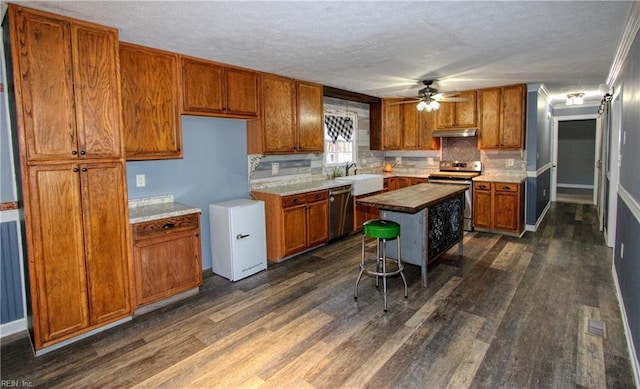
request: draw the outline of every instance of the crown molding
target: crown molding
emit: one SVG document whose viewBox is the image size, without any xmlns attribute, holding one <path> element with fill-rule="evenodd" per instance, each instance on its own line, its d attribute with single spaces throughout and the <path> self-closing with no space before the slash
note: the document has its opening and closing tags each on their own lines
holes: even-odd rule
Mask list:
<svg viewBox="0 0 640 389">
<path fill-rule="evenodd" d="M 621 74 L 627 55 L 640 28 L 640 2 L 634 1 L 631 6 L 626 24 L 612 64 L 607 79 L 607 85 L 611 87 L 616 84 Z"/>
</svg>

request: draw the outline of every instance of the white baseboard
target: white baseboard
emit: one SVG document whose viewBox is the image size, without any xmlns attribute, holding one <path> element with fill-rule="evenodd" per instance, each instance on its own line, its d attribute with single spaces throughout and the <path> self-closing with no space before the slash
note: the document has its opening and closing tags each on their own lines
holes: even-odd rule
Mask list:
<svg viewBox="0 0 640 389">
<path fill-rule="evenodd" d="M 545 208 L 538 219 L 537 220 L 535 225 L 531 225 L 529 224 L 525 225 L 525 231 L 529 231 L 534 232 L 536 231 L 546 215 L 546 214 L 550 208 L 551 202 L 550 200 L 545 207 Z"/>
<path fill-rule="evenodd" d="M 26 318 L 22 318 L 17 320 L 0 325 L 0 338 L 2 338 L 27 330 L 27 325 Z"/>
<path fill-rule="evenodd" d="M 622 295 L 620 289 L 618 278 L 615 266 L 615 262 L 612 262 L 612 273 L 613 277 L 622 317 L 629 353 L 629 356 L 632 367 L 636 387 L 640 388 L 640 362 L 637 356 L 626 312 Z"/>
</svg>

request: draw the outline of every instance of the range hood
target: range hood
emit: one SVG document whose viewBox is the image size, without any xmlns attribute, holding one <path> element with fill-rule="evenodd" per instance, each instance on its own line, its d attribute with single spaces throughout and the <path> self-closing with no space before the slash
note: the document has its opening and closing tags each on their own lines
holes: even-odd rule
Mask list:
<svg viewBox="0 0 640 389">
<path fill-rule="evenodd" d="M 467 128 L 463 129 L 457 129 L 437 130 L 433 131 L 432 137 L 470 137 L 477 136 L 477 128 Z"/>
</svg>

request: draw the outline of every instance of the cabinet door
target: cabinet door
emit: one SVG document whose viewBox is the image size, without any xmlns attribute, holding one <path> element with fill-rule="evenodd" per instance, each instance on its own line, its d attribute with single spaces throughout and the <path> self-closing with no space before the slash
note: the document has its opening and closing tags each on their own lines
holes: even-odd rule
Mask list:
<svg viewBox="0 0 640 389">
<path fill-rule="evenodd" d="M 436 128 L 441 129 L 455 128 L 456 124 L 455 109 L 457 103 L 441 103 L 439 108 L 436 112 Z"/>
<path fill-rule="evenodd" d="M 295 99 L 294 81 L 288 78 L 272 75 L 265 74 L 263 77 L 263 118 L 262 135 L 264 138 L 264 153 L 286 153 L 295 152 L 295 147 L 297 143 L 296 133 L 295 110 L 296 112 Z"/>
<path fill-rule="evenodd" d="M 460 93 L 457 97 L 467 98 L 471 99 L 467 102 L 459 102 L 455 103 L 455 115 L 456 127 L 460 128 L 471 127 L 477 127 L 477 91 L 473 90 Z M 449 104 L 446 103 L 442 105 Z"/>
<path fill-rule="evenodd" d="M 383 120 L 382 131 L 382 145 L 384 150 L 398 150 L 402 148 L 402 116 L 403 104 L 393 104 L 402 100 L 400 99 L 385 99 L 382 103 Z"/>
<path fill-rule="evenodd" d="M 502 148 L 522 149 L 524 141 L 524 109 L 525 92 L 524 85 L 519 85 L 502 88 L 502 130 L 500 143 Z"/>
<path fill-rule="evenodd" d="M 433 138 L 433 132 L 436 127 L 436 112 L 419 111 L 417 112 L 418 118 L 418 148 L 421 150 L 440 150 L 440 145 L 439 138 Z"/>
<path fill-rule="evenodd" d="M 91 324 L 101 323 L 129 315 L 132 311 L 130 292 L 130 272 L 129 249 L 127 237 L 127 228 L 128 222 L 125 211 L 127 206 L 126 198 L 124 166 L 121 162 L 80 164 L 82 196 L 84 235 L 90 318 Z"/>
<path fill-rule="evenodd" d="M 51 341 L 74 333 L 89 326 L 86 271 L 84 258 L 83 227 L 79 170 L 76 164 L 35 165 L 29 168 L 29 201 L 27 205 L 31 223 L 27 223 L 27 237 L 30 249 L 29 258 L 31 295 L 33 299 L 33 316 L 36 348 L 44 347 Z"/>
<path fill-rule="evenodd" d="M 306 216 L 306 204 L 283 209 L 284 239 L 284 257 L 303 250 L 307 247 Z"/>
<path fill-rule="evenodd" d="M 131 160 L 182 158 L 182 148 L 180 109 L 179 62 L 177 54 L 121 43 L 120 48 L 120 63 L 124 134 L 126 159 Z"/>
<path fill-rule="evenodd" d="M 493 88 L 491 89 L 484 89 L 479 91 L 480 117 L 480 123 L 479 138 L 480 148 L 487 149 L 499 148 L 500 144 L 501 114 L 501 93 L 500 88 Z"/>
<path fill-rule="evenodd" d="M 118 38 L 117 31 L 110 29 L 97 29 L 75 24 L 72 27 L 74 70 L 74 80 L 76 119 L 80 158 L 119 158 L 123 156 L 123 149 L 121 131 L 121 113 L 120 88 L 118 74 Z"/>
<path fill-rule="evenodd" d="M 402 109 L 403 137 L 402 135 L 403 144 L 402 148 L 408 150 L 415 150 L 420 148 L 420 121 L 422 112 L 417 110 L 415 104 L 408 103 L 402 105 Z"/>
<path fill-rule="evenodd" d="M 297 117 L 298 143 L 297 147 L 298 151 L 307 152 L 324 152 L 324 146 L 323 104 L 323 90 L 321 85 L 297 81 Z"/>
<path fill-rule="evenodd" d="M 397 182 L 396 189 L 399 189 L 407 187 L 411 185 L 411 178 L 409 177 L 397 177 Z"/>
<path fill-rule="evenodd" d="M 24 143 L 26 157 L 29 161 L 44 160 L 61 160 L 75 158 L 78 152 L 78 142 L 76 132 L 72 66 L 71 29 L 68 22 L 50 17 L 18 7 L 10 7 L 11 17 L 15 23 L 12 30 L 13 52 L 18 57 L 19 69 L 15 69 L 16 93 L 17 107 L 19 114 L 18 118 L 24 125 L 24 132 L 20 132 L 20 143 Z"/>
<path fill-rule="evenodd" d="M 518 213 L 519 209 L 518 204 L 518 197 L 517 186 L 514 184 L 495 183 L 494 206 L 494 228 L 499 229 L 513 231 L 518 231 Z"/>
<path fill-rule="evenodd" d="M 200 234 L 198 229 L 171 233 L 137 241 L 134 245 L 134 259 L 136 283 L 136 306 L 145 305 L 196 287 L 201 284 Z"/>
<path fill-rule="evenodd" d="M 473 195 L 473 223 L 475 227 L 492 228 L 492 213 L 491 184 L 487 183 L 475 183 Z"/>
<path fill-rule="evenodd" d="M 307 214 L 308 219 L 307 224 L 307 228 L 308 238 L 307 236 L 308 247 L 312 247 L 324 243 L 328 240 L 328 201 L 326 200 L 308 203 Z"/>
<path fill-rule="evenodd" d="M 236 68 L 231 68 L 227 67 L 225 70 L 226 92 L 226 113 L 230 115 L 237 115 L 243 117 L 258 117 L 258 77 L 257 72 L 253 71 Z"/>
<path fill-rule="evenodd" d="M 222 114 L 224 111 L 224 70 L 222 66 L 209 62 L 183 57 L 182 62 L 183 104 L 183 111 L 190 113 L 199 113 Z"/>
</svg>

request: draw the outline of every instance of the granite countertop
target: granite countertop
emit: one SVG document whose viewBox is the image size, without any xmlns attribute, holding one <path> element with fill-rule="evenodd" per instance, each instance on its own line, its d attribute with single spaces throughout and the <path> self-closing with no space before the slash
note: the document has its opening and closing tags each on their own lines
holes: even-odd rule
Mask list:
<svg viewBox="0 0 640 389">
<path fill-rule="evenodd" d="M 343 186 L 352 185 L 348 182 L 333 180 L 323 180 L 321 181 L 317 181 L 301 182 L 292 184 L 271 186 L 267 187 L 252 189 L 253 192 L 259 192 L 275 194 L 283 196 L 308 192 L 333 188 Z"/>
<path fill-rule="evenodd" d="M 502 173 L 497 172 L 495 173 L 491 173 L 483 174 L 479 176 L 473 178 L 473 181 L 482 182 L 493 182 L 516 183 L 521 183 L 525 181 L 527 177 L 525 173 L 514 172 Z"/>
<path fill-rule="evenodd" d="M 180 203 L 174 201 L 173 195 L 167 195 L 163 196 L 159 196 L 136 199 L 129 199 L 129 222 L 132 224 L 142 222 L 195 213 L 201 213 L 201 209 L 197 207 Z"/>
</svg>

